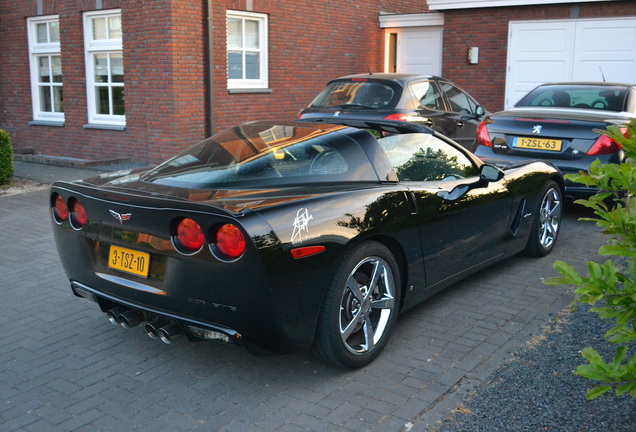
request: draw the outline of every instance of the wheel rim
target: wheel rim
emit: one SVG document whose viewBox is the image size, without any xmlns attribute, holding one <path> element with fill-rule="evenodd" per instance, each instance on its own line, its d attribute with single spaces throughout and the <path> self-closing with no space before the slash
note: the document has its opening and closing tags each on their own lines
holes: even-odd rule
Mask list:
<svg viewBox="0 0 636 432">
<path fill-rule="evenodd" d="M 550 189 L 544 197 L 541 205 L 539 219 L 539 242 L 544 249 L 548 249 L 552 247 L 557 237 L 559 229 L 561 216 L 561 203 L 560 194 L 554 189 Z"/>
<path fill-rule="evenodd" d="M 339 319 L 341 340 L 348 351 L 357 355 L 364 355 L 372 351 L 389 329 L 390 319 L 395 309 L 395 285 L 393 273 L 389 265 L 384 259 L 376 257 L 368 257 L 359 263 L 351 272 L 347 280 L 340 305 L 340 312 Z"/>
</svg>

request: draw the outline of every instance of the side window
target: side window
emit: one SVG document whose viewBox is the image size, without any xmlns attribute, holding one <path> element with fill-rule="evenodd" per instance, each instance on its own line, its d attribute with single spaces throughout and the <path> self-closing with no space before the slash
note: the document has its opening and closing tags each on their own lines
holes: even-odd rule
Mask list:
<svg viewBox="0 0 636 432">
<path fill-rule="evenodd" d="M 30 59 L 33 111 L 33 120 L 40 121 L 64 122 L 62 69 L 61 62 L 59 21 L 57 16 L 33 18 L 28 20 L 28 31 Z"/>
<path fill-rule="evenodd" d="M 432 110 L 444 110 L 444 104 L 440 93 L 434 82 L 430 81 L 423 81 L 425 82 L 414 83 L 411 87 L 417 102 L 415 106 L 419 105 L 421 107 Z"/>
<path fill-rule="evenodd" d="M 387 136 L 378 140 L 395 170 L 400 181 L 439 181 L 447 179 L 454 179 L 477 176 L 479 172 L 470 159 L 459 150 L 432 135 L 420 133 Z"/>
<path fill-rule="evenodd" d="M 453 112 L 468 114 L 475 114 L 477 103 L 464 92 L 452 84 L 446 82 L 442 84 L 443 90 L 450 104 L 452 113 Z"/>
</svg>

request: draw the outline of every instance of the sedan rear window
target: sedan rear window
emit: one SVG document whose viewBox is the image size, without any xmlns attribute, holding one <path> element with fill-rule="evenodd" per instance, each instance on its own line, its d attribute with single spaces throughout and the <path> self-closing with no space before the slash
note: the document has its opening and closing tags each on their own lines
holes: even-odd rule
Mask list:
<svg viewBox="0 0 636 432">
<path fill-rule="evenodd" d="M 378 181 L 377 175 L 364 151 L 347 134 L 292 126 L 272 126 L 244 125 L 226 131 L 207 139 L 167 161 L 148 173 L 142 180 L 149 182 L 187 188 L 207 188 L 240 185 L 246 187 L 269 185 L 286 185 L 313 182 Z"/>
<path fill-rule="evenodd" d="M 570 85 L 551 85 L 549 86 L 540 86 L 521 99 L 515 106 L 518 107 L 545 107 L 590 109 L 608 111 L 621 112 L 625 110 L 625 101 L 628 88 L 617 86 Z"/>
<path fill-rule="evenodd" d="M 389 83 L 375 82 L 362 79 L 347 81 L 338 81 L 330 83 L 313 101 L 309 107 L 324 108 L 360 108 L 383 109 L 393 108 L 399 99 L 399 86 L 390 85 Z"/>
</svg>

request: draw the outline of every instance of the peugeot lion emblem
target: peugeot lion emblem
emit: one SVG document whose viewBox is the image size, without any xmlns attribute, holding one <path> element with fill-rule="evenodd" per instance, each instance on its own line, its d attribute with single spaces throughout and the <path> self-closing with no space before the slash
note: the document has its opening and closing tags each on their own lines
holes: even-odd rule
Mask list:
<svg viewBox="0 0 636 432">
<path fill-rule="evenodd" d="M 116 212 L 112 210 L 109 210 L 110 214 L 122 224 L 123 224 L 123 222 L 128 220 L 131 218 L 132 214 L 130 213 L 121 214 Z"/>
<path fill-rule="evenodd" d="M 542 129 L 542 126 L 540 125 L 534 125 L 532 131 L 535 134 L 540 134 Z"/>
</svg>

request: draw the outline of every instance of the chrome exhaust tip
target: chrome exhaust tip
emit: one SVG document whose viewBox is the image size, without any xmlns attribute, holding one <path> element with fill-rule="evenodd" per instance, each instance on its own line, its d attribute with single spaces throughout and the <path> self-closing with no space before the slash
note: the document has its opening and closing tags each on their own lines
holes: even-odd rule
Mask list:
<svg viewBox="0 0 636 432">
<path fill-rule="evenodd" d="M 122 327 L 126 329 L 132 328 L 140 324 L 144 320 L 142 315 L 139 311 L 131 310 L 126 311 L 126 312 L 119 314 L 119 322 Z"/>
<path fill-rule="evenodd" d="M 164 319 L 158 319 L 153 321 L 146 323 L 144 327 L 147 335 L 152 339 L 160 339 L 159 329 L 171 323 Z"/>
<path fill-rule="evenodd" d="M 162 342 L 166 344 L 170 344 L 173 338 L 178 337 L 181 333 L 181 326 L 177 323 L 173 322 L 159 329 L 159 336 Z"/>
<path fill-rule="evenodd" d="M 126 312 L 127 310 L 126 308 L 122 307 L 118 307 L 111 309 L 106 312 L 108 318 L 111 323 L 115 325 L 119 325 L 121 324 L 120 319 L 120 315 Z"/>
</svg>

